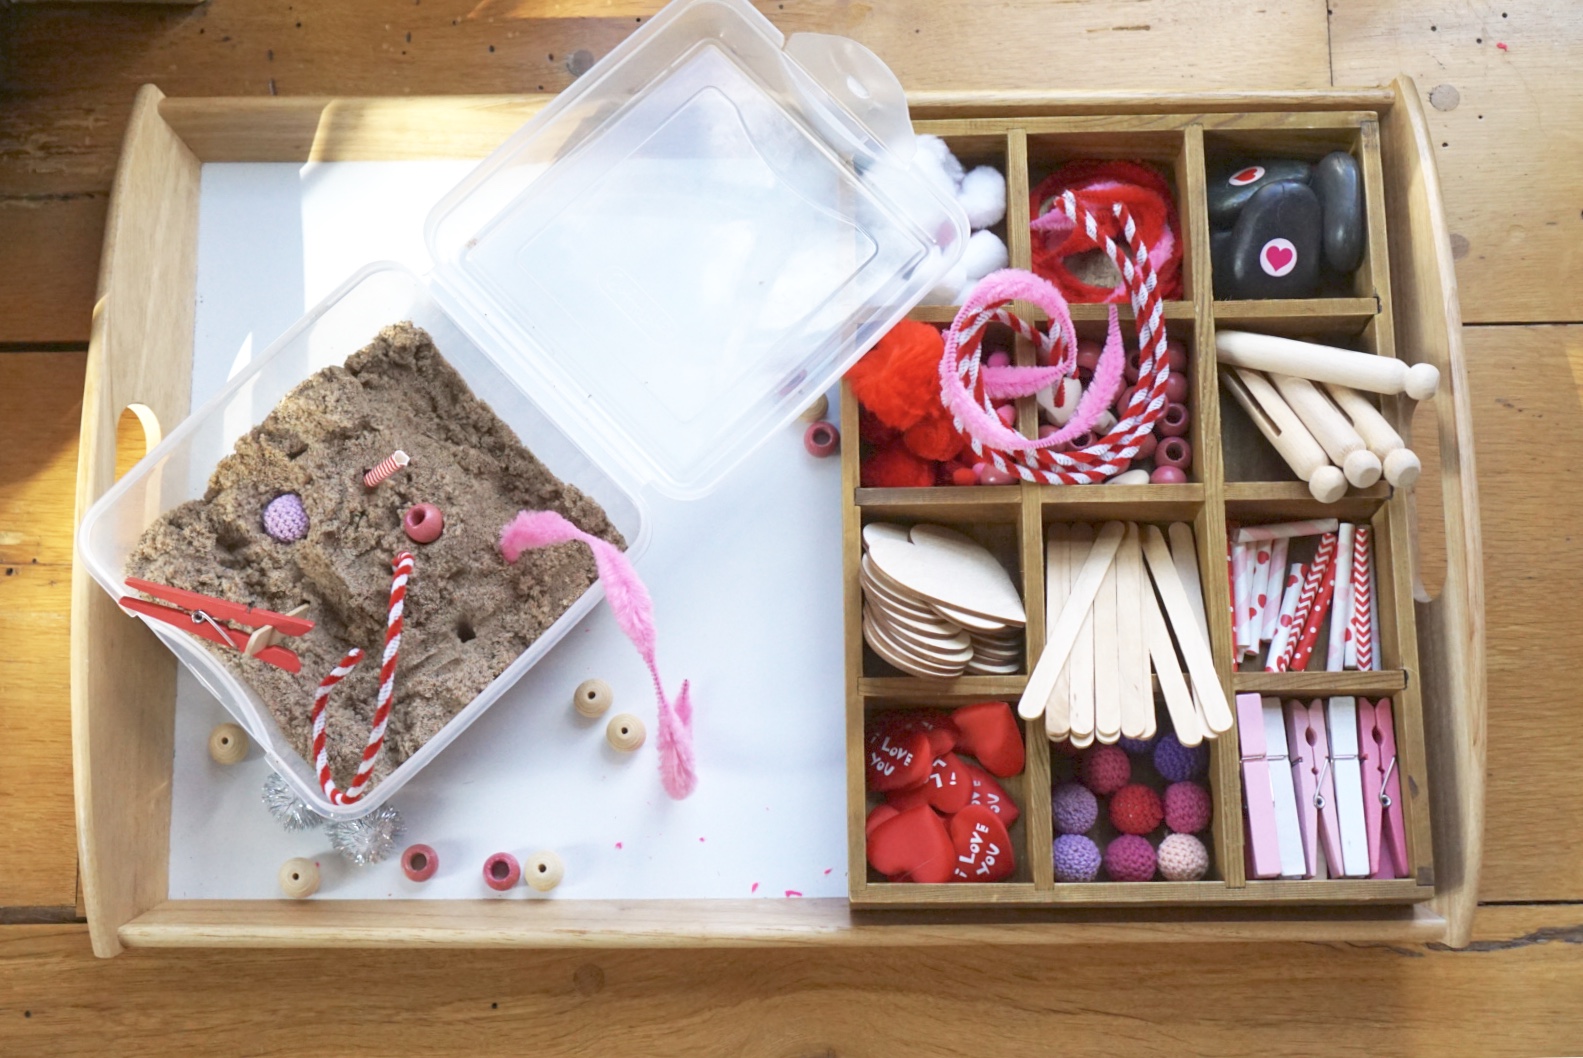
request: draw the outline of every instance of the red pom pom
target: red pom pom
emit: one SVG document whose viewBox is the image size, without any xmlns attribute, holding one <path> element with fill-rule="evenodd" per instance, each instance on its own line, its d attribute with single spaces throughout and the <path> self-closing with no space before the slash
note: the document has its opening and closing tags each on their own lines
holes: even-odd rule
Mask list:
<svg viewBox="0 0 1583 1058">
<path fill-rule="evenodd" d="M 934 485 L 935 471 L 931 463 L 916 456 L 899 441 L 877 449 L 861 461 L 860 480 L 863 487 L 928 487 Z"/>
<path fill-rule="evenodd" d="M 922 420 L 934 407 L 940 407 L 939 365 L 943 352 L 943 336 L 933 325 L 905 319 L 890 330 L 846 375 L 857 400 L 887 425 L 903 431 Z"/>
<path fill-rule="evenodd" d="M 965 440 L 948 417 L 935 416 L 931 413 L 905 431 L 903 437 L 908 448 L 917 456 L 933 460 L 952 460 L 967 446 Z"/>
<path fill-rule="evenodd" d="M 1152 788 L 1138 784 L 1130 784 L 1123 787 L 1110 797 L 1109 812 L 1112 825 L 1123 834 L 1146 835 L 1160 826 L 1164 813 L 1160 797 Z"/>
<path fill-rule="evenodd" d="M 859 438 L 865 443 L 876 446 L 888 445 L 900 436 L 900 431 L 886 425 L 868 409 L 859 407 Z"/>
</svg>

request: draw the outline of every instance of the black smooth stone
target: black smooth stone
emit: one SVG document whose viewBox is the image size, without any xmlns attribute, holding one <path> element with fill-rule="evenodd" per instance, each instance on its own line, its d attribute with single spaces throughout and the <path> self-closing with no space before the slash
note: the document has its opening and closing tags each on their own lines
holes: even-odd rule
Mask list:
<svg viewBox="0 0 1583 1058">
<path fill-rule="evenodd" d="M 1334 270 L 1345 273 L 1355 270 L 1361 262 L 1365 245 L 1365 204 L 1359 164 L 1349 152 L 1337 151 L 1326 156 L 1315 166 L 1310 186 L 1318 197 L 1322 210 L 1323 247 L 1326 263 Z"/>
<path fill-rule="evenodd" d="M 1231 267 L 1229 252 L 1232 239 L 1232 233 L 1229 229 L 1224 231 L 1210 231 L 1210 242 L 1212 274 L 1217 277 L 1223 274 L 1229 275 Z"/>
<path fill-rule="evenodd" d="M 1262 187 L 1243 207 L 1222 254 L 1228 266 L 1214 269 L 1214 296 L 1221 299 L 1254 299 L 1311 297 L 1317 288 L 1322 250 L 1320 201 L 1309 187 L 1293 181 L 1283 181 Z"/>
<path fill-rule="evenodd" d="M 1207 191 L 1208 208 L 1211 225 L 1218 228 L 1230 228 L 1242 209 L 1255 193 L 1264 187 L 1277 182 L 1291 180 L 1304 184 L 1310 184 L 1311 168 L 1307 162 L 1290 159 L 1266 159 L 1257 161 L 1243 161 L 1229 167 L 1222 168 L 1210 176 Z"/>
</svg>

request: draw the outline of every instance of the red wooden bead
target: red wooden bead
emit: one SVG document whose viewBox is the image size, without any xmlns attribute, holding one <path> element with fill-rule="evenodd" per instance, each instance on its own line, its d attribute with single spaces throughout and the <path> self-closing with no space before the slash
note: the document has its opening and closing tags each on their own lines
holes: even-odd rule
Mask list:
<svg viewBox="0 0 1583 1058">
<path fill-rule="evenodd" d="M 1190 419 L 1189 411 L 1186 405 L 1178 401 L 1167 405 L 1158 421 L 1157 432 L 1163 437 L 1180 437 L 1185 435 L 1189 427 Z"/>
<path fill-rule="evenodd" d="M 421 844 L 410 845 L 402 854 L 401 859 L 402 870 L 409 879 L 416 882 L 426 881 L 436 873 L 438 866 L 438 855 L 432 847 Z"/>
<path fill-rule="evenodd" d="M 804 435 L 804 445 L 808 452 L 815 457 L 824 458 L 838 451 L 840 441 L 839 432 L 833 424 L 823 421 L 817 421 L 809 425 Z"/>
<path fill-rule="evenodd" d="M 1185 472 L 1179 467 L 1166 465 L 1156 467 L 1150 475 L 1150 484 L 1181 484 L 1186 483 L 1187 479 Z"/>
<path fill-rule="evenodd" d="M 1173 372 L 1167 376 L 1164 392 L 1167 402 L 1180 403 L 1185 401 L 1187 394 L 1187 379 L 1184 373 Z"/>
<path fill-rule="evenodd" d="M 1159 443 L 1155 456 L 1156 466 L 1172 466 L 1185 470 L 1191 465 L 1192 456 L 1190 443 L 1180 437 L 1169 437 Z"/>
<path fill-rule="evenodd" d="M 483 869 L 483 878 L 489 887 L 498 891 L 507 891 L 518 883 L 521 876 L 521 869 L 518 860 L 509 853 L 500 852 L 492 855 L 486 860 Z"/>
<path fill-rule="evenodd" d="M 416 543 L 425 544 L 432 543 L 442 535 L 444 527 L 444 516 L 438 507 L 429 503 L 420 503 L 408 509 L 403 517 L 403 528 L 407 536 Z"/>
</svg>

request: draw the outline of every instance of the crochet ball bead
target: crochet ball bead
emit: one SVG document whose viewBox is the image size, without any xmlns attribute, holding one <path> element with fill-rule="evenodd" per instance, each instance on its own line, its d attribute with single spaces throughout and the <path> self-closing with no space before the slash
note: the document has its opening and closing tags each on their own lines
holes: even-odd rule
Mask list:
<svg viewBox="0 0 1583 1058">
<path fill-rule="evenodd" d="M 1074 833 L 1057 836 L 1053 845 L 1053 854 L 1055 878 L 1060 882 L 1090 882 L 1096 880 L 1101 863 L 1101 856 L 1097 845 L 1088 837 Z"/>
<path fill-rule="evenodd" d="M 611 719 L 606 730 L 607 740 L 612 747 L 621 752 L 633 752 L 642 746 L 647 735 L 643 724 L 636 716 L 629 714 L 619 714 Z"/>
<path fill-rule="evenodd" d="M 613 691 L 605 681 L 596 678 L 583 681 L 574 691 L 574 708 L 583 717 L 592 719 L 603 715 L 613 703 Z"/>
<path fill-rule="evenodd" d="M 1129 782 L 1131 777 L 1131 762 L 1123 749 L 1113 745 L 1099 745 L 1092 748 L 1084 755 L 1080 767 L 1080 779 L 1083 784 L 1097 796 L 1108 796 L 1119 790 Z"/>
<path fill-rule="evenodd" d="M 1052 814 L 1056 831 L 1060 834 L 1083 834 L 1092 829 L 1098 819 L 1098 803 L 1094 794 L 1080 783 L 1070 782 L 1057 786 L 1052 795 Z"/>
<path fill-rule="evenodd" d="M 436 873 L 438 866 L 438 855 L 432 847 L 421 844 L 414 844 L 403 851 L 400 862 L 404 873 L 408 879 L 417 882 L 426 881 Z"/>
<path fill-rule="evenodd" d="M 552 890 L 560 883 L 564 876 L 564 866 L 558 855 L 550 851 L 542 851 L 534 854 L 529 858 L 525 870 L 526 883 L 536 891 L 545 892 Z"/>
<path fill-rule="evenodd" d="M 403 529 L 407 536 L 417 544 L 430 544 L 440 537 L 444 529 L 444 516 L 439 508 L 429 503 L 420 503 L 406 510 L 403 520 Z"/>
<path fill-rule="evenodd" d="M 208 740 L 208 750 L 213 760 L 221 765 L 230 765 L 238 763 L 246 757 L 250 745 L 244 730 L 234 723 L 222 723 L 214 728 Z"/>
<path fill-rule="evenodd" d="M 1142 835 L 1150 833 L 1160 825 L 1164 814 L 1159 795 L 1151 788 L 1137 784 L 1129 784 L 1116 792 L 1111 798 L 1109 804 L 1109 815 L 1113 826 L 1123 834 Z"/>
<path fill-rule="evenodd" d="M 275 498 L 265 507 L 262 518 L 264 527 L 269 536 L 279 542 L 288 543 L 300 540 L 307 535 L 308 519 L 300 497 L 294 493 L 285 493 Z"/>
<path fill-rule="evenodd" d="M 507 891 L 516 885 L 521 878 L 521 868 L 516 858 L 508 853 L 501 852 L 492 855 L 485 861 L 482 872 L 484 880 L 490 888 L 499 891 Z"/>
<path fill-rule="evenodd" d="M 1163 778 L 1170 782 L 1186 781 L 1203 775 L 1207 767 L 1208 749 L 1204 744 L 1191 748 L 1184 747 L 1173 733 L 1166 733 L 1161 735 L 1156 745 L 1153 758 L 1155 769 Z"/>
<path fill-rule="evenodd" d="M 1191 782 L 1176 782 L 1167 787 L 1163 796 L 1164 821 L 1167 827 L 1175 833 L 1194 834 L 1208 828 L 1212 812 L 1210 794 L 1201 785 Z"/>
<path fill-rule="evenodd" d="M 1177 833 L 1166 836 L 1158 848 L 1158 863 L 1161 874 L 1169 881 L 1196 881 L 1202 879 L 1208 871 L 1209 859 L 1206 848 L 1199 839 L 1189 834 Z"/>
<path fill-rule="evenodd" d="M 320 884 L 320 873 L 317 864 L 310 860 L 298 857 L 286 860 L 279 871 L 278 878 L 280 886 L 284 894 L 293 899 L 304 899 L 316 893 Z"/>
<path fill-rule="evenodd" d="M 1156 863 L 1155 851 L 1148 841 L 1136 835 L 1124 834 L 1110 842 L 1104 853 L 1104 866 L 1111 879 L 1120 882 L 1145 882 L 1153 879 Z"/>
<path fill-rule="evenodd" d="M 1148 738 L 1140 739 L 1122 737 L 1117 743 L 1126 753 L 1137 755 L 1146 754 L 1151 750 L 1154 743 L 1154 736 Z"/>
</svg>

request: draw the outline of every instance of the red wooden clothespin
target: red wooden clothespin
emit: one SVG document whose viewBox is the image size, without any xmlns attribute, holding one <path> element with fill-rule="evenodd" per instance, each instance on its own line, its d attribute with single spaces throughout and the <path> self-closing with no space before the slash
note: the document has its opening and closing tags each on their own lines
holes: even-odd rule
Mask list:
<svg viewBox="0 0 1583 1058">
<path fill-rule="evenodd" d="M 282 614 L 136 578 L 127 578 L 128 588 L 171 602 L 175 606 L 165 606 L 132 596 L 122 596 L 117 603 L 127 610 L 168 623 L 184 631 L 250 655 L 291 673 L 301 672 L 300 660 L 293 651 L 273 644 L 269 632 L 290 636 L 302 636 L 315 627 L 314 622 L 293 614 Z M 249 651 L 249 641 L 256 637 L 261 645 Z M 223 622 L 247 626 L 246 632 Z M 257 633 L 266 629 L 270 630 L 261 637 Z"/>
</svg>

